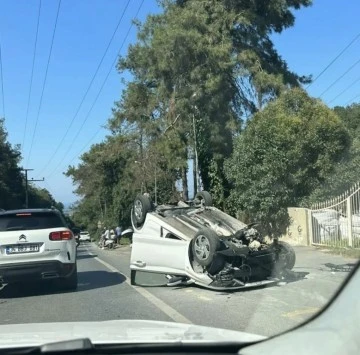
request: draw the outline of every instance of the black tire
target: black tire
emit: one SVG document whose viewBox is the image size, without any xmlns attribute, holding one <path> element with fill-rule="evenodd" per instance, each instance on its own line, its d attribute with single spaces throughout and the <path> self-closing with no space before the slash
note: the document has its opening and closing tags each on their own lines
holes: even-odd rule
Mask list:
<svg viewBox="0 0 360 355">
<path fill-rule="evenodd" d="M 133 206 L 133 215 L 135 222 L 139 225 L 143 224 L 145 220 L 146 216 L 147 213 L 151 211 L 151 203 L 150 199 L 146 196 L 140 194 L 135 198 Z"/>
<path fill-rule="evenodd" d="M 214 258 L 215 253 L 220 247 L 220 241 L 217 235 L 214 230 L 208 229 L 202 229 L 197 232 L 192 241 L 192 250 L 193 256 L 195 260 L 199 264 L 203 266 L 209 266 L 212 262 Z"/>
<path fill-rule="evenodd" d="M 131 270 L 130 280 L 130 284 L 132 285 L 136 285 L 135 280 L 136 272 L 135 270 Z"/>
<path fill-rule="evenodd" d="M 75 268 L 72 274 L 69 276 L 60 280 L 61 284 L 60 285 L 61 289 L 68 291 L 73 291 L 77 289 L 78 281 L 77 269 L 77 265 L 75 265 Z"/>
<path fill-rule="evenodd" d="M 210 193 L 206 191 L 200 191 L 202 192 L 198 192 L 195 197 L 196 200 L 200 200 L 202 202 L 204 206 L 209 207 L 213 206 L 213 202 L 212 197 Z"/>
<path fill-rule="evenodd" d="M 285 268 L 289 270 L 290 270 L 294 267 L 296 260 L 296 256 L 295 252 L 293 248 L 290 244 L 287 243 L 282 241 L 278 241 L 278 245 L 280 252 L 281 255 L 282 253 L 285 259 Z"/>
<path fill-rule="evenodd" d="M 207 272 L 212 275 L 214 275 L 221 271 L 224 268 L 225 264 L 226 261 L 224 256 L 219 254 L 216 254 L 213 259 L 212 263 L 207 267 Z"/>
</svg>

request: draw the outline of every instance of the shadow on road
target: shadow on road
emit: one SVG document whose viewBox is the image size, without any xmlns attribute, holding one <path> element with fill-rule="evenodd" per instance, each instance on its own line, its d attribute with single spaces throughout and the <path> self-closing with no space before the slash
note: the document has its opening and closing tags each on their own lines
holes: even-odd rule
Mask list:
<svg viewBox="0 0 360 355">
<path fill-rule="evenodd" d="M 113 286 L 123 283 L 126 279 L 122 274 L 105 271 L 87 271 L 85 272 L 78 272 L 78 287 L 76 291 L 66 291 L 62 290 L 58 281 L 60 280 L 51 280 L 44 282 L 36 282 L 7 285 L 2 289 L 0 291 L 0 299 L 19 298 L 39 296 L 74 292 L 78 293 L 91 290 Z"/>
<path fill-rule="evenodd" d="M 78 261 L 80 259 L 88 259 L 93 258 L 98 256 L 94 254 L 91 254 L 93 255 L 83 253 L 78 253 L 77 256 Z"/>
<path fill-rule="evenodd" d="M 85 248 L 81 245 L 77 248 L 77 259 L 88 259 L 93 258 L 98 256 L 95 254 L 89 254 L 89 250 Z"/>
<path fill-rule="evenodd" d="M 116 272 L 104 271 L 94 271 L 78 272 L 79 279 L 78 280 L 78 288 L 77 292 L 86 291 L 94 289 L 102 288 L 120 284 L 126 280 L 125 276 L 122 275 Z"/>
</svg>

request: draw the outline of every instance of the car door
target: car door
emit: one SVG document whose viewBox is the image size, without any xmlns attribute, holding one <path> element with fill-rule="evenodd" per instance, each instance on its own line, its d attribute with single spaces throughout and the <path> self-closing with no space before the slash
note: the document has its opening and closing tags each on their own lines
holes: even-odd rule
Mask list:
<svg viewBox="0 0 360 355">
<path fill-rule="evenodd" d="M 186 273 L 185 268 L 188 261 L 188 255 L 189 241 L 178 236 L 174 230 L 165 227 L 159 222 L 155 216 L 148 214 L 146 221 L 143 227 L 140 231 L 135 231 L 133 235 L 133 239 L 131 257 L 131 269 L 140 271 L 166 274 L 185 275 Z"/>
</svg>

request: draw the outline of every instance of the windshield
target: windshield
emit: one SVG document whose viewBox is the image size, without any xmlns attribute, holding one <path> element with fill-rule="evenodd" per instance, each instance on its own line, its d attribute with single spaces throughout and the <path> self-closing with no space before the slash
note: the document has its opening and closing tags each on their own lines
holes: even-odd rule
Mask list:
<svg viewBox="0 0 360 355">
<path fill-rule="evenodd" d="M 178 330 L 153 329 L 164 324 L 140 324 L 132 321 L 158 321 L 218 328 L 270 337 L 292 329 L 314 317 L 332 300 L 360 259 L 360 69 L 359 0 L 205 0 L 155 0 L 91 1 L 37 0 L 25 1 L 1 0 L 0 5 L 0 243 L 0 327 L 27 324 L 37 341 L 78 336 L 98 341 L 149 340 L 178 339 Z M 27 339 L 25 327 L 0 339 L 0 343 Z M 190 327 L 181 336 L 198 342 L 201 331 Z M 46 328 L 42 323 L 59 325 L 59 333 Z M 67 322 L 83 322 L 79 328 Z M 115 324 L 98 324 L 104 320 Z"/>
</svg>

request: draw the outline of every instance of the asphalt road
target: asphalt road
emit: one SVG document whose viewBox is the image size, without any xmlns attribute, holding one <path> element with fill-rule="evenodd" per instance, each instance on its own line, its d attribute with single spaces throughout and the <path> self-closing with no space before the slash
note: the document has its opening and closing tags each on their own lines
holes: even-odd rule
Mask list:
<svg viewBox="0 0 360 355">
<path fill-rule="evenodd" d="M 244 331 L 264 335 L 272 335 L 291 328 L 307 319 L 319 311 L 334 294 L 348 274 L 348 272 L 331 270 L 324 264 L 331 263 L 338 265 L 356 261 L 318 251 L 310 247 L 296 247 L 297 261 L 294 270 L 304 278 L 287 284 L 230 293 L 212 291 L 195 286 L 179 287 L 145 287 L 131 286 L 129 280 L 130 272 L 129 267 L 130 247 L 123 246 L 115 250 L 101 250 L 93 244 L 80 245 L 78 252 L 78 265 L 79 285 L 77 291 L 63 293 L 55 289 L 51 284 L 6 286 L 0 292 L 0 324 L 75 321 L 95 321 L 119 319 L 143 319 L 182 322 Z"/>
</svg>

